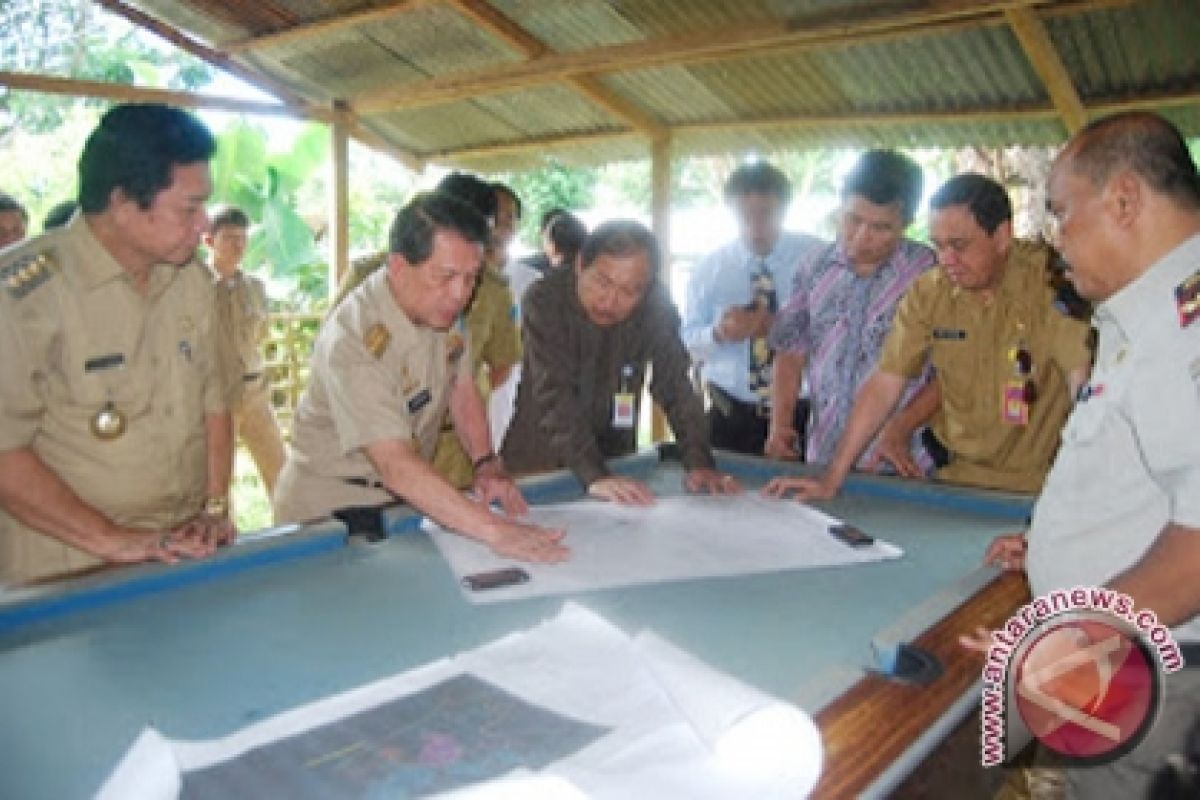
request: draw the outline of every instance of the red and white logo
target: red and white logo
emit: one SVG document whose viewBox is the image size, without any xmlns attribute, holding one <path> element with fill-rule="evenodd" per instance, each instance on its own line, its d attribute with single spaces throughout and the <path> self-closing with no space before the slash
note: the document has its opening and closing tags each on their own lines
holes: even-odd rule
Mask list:
<svg viewBox="0 0 1200 800">
<path fill-rule="evenodd" d="M 1135 747 L 1154 723 L 1160 691 L 1160 674 L 1156 660 L 1137 634 L 1110 615 L 1086 612 L 1054 620 L 1036 633 L 1015 656 L 1010 673 L 1017 712 L 1028 730 L 1046 746 L 1063 755 L 1086 761 L 1104 761 L 1118 756 Z"/>
</svg>

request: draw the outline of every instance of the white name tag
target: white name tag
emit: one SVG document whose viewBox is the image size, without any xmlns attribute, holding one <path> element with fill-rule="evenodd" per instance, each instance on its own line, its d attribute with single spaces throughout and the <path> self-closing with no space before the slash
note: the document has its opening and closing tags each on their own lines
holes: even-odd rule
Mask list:
<svg viewBox="0 0 1200 800">
<path fill-rule="evenodd" d="M 619 429 L 630 429 L 634 427 L 636 414 L 635 397 L 632 393 L 615 393 L 613 400 L 613 427 Z"/>
</svg>

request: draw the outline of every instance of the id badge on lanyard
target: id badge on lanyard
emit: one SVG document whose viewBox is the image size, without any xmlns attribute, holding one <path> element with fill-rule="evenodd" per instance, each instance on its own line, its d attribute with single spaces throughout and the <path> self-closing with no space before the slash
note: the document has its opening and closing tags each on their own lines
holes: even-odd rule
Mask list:
<svg viewBox="0 0 1200 800">
<path fill-rule="evenodd" d="M 626 430 L 634 428 L 636 423 L 636 407 L 635 396 L 632 390 L 633 366 L 629 363 L 622 367 L 621 379 L 617 391 L 613 397 L 613 409 L 612 424 L 615 429 Z"/>
</svg>

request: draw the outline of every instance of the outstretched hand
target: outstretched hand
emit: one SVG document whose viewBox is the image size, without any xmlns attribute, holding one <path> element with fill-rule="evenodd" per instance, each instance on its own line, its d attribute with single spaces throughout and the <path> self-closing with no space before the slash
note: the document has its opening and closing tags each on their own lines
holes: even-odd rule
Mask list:
<svg viewBox="0 0 1200 800">
<path fill-rule="evenodd" d="M 654 504 L 655 498 L 652 490 L 644 483 L 632 478 L 621 476 L 608 476 L 592 482 L 588 487 L 588 494 L 593 497 L 617 503 L 622 505 L 641 506 L 649 506 Z"/>
<path fill-rule="evenodd" d="M 799 501 L 804 502 L 812 500 L 820 500 L 831 499 L 837 495 L 839 487 L 835 485 L 824 476 L 818 479 L 786 476 L 782 476 L 772 479 L 762 490 L 762 494 L 769 497 L 778 498 L 784 498 L 791 494 Z"/>
</svg>

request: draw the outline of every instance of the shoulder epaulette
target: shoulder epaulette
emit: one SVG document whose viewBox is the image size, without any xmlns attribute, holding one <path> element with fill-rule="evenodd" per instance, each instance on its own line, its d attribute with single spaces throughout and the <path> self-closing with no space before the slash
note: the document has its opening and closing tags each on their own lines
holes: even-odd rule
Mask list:
<svg viewBox="0 0 1200 800">
<path fill-rule="evenodd" d="M 11 296 L 17 299 L 21 299 L 46 282 L 52 275 L 57 263 L 56 258 L 50 250 L 21 255 L 16 260 L 0 269 L 0 282 Z"/>
<path fill-rule="evenodd" d="M 1186 328 L 1200 318 L 1200 270 L 1176 286 L 1174 291 L 1180 326 Z"/>
</svg>

